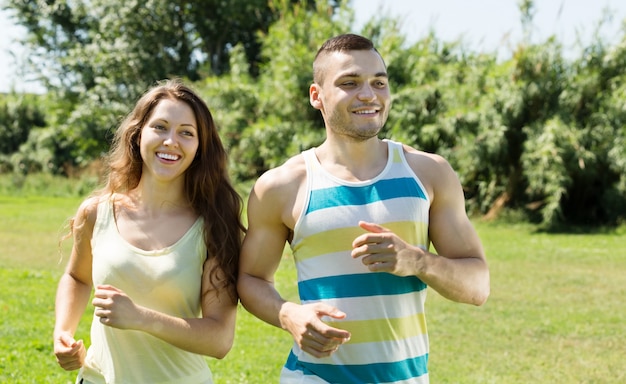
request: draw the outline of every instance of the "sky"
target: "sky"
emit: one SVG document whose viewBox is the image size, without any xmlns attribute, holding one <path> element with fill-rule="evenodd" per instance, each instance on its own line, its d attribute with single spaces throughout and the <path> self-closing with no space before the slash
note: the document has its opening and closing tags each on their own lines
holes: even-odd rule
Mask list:
<svg viewBox="0 0 626 384">
<path fill-rule="evenodd" d="M 351 0 L 356 16 L 354 32 L 359 32 L 364 23 L 376 15 L 385 15 L 401 18 L 402 32 L 411 43 L 426 36 L 432 30 L 441 41 L 454 41 L 461 40 L 468 49 L 477 52 L 497 52 L 500 56 L 511 52 L 511 47 L 521 40 L 522 34 L 518 0 Z M 589 43 L 599 22 L 609 9 L 608 18 L 600 31 L 601 35 L 609 41 L 617 35 L 626 19 L 626 0 L 535 0 L 536 12 L 533 25 L 532 35 L 534 43 L 544 41 L 548 36 L 555 35 L 564 46 L 567 52 L 578 52 L 576 42 Z M 19 73 L 20 64 L 25 58 L 25 51 L 13 41 L 24 34 L 23 28 L 14 25 L 8 17 L 7 11 L 0 11 L 0 92 L 7 92 L 13 89 L 19 92 L 44 92 L 43 87 L 30 81 Z"/>
<path fill-rule="evenodd" d="M 361 25 L 375 14 L 398 16 L 402 22 L 402 32 L 411 42 L 427 36 L 431 29 L 442 41 L 455 41 L 460 40 L 473 51 L 511 53 L 510 46 L 520 41 L 522 37 L 521 17 L 518 4 L 520 0 L 351 0 L 356 13 L 356 25 Z M 598 24 L 609 11 L 607 20 L 600 32 L 602 36 L 611 39 L 620 31 L 622 22 L 626 22 L 626 0 L 535 0 L 535 12 L 532 33 L 533 42 L 541 42 L 554 34 L 569 52 L 576 49 L 575 44 L 578 38 L 585 44 L 590 42 Z"/>
</svg>

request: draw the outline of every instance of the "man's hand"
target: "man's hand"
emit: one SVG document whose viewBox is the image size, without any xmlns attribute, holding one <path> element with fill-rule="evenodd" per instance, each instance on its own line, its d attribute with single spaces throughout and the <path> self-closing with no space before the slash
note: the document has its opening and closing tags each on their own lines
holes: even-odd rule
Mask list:
<svg viewBox="0 0 626 384">
<path fill-rule="evenodd" d="M 282 327 L 291 333 L 298 346 L 304 351 L 318 358 L 329 356 L 350 339 L 350 333 L 347 331 L 331 327 L 322 321 L 322 317 L 326 316 L 337 319 L 343 319 L 347 315 L 334 307 L 322 303 L 318 303 L 302 305 L 286 302 L 282 307 L 279 316 Z"/>
<path fill-rule="evenodd" d="M 386 272 L 400 276 L 409 276 L 416 275 L 419 268 L 418 264 L 420 260 L 425 253 L 421 248 L 408 244 L 394 233 L 387 229 L 377 224 L 360 221 L 359 226 L 369 232 L 359 236 L 353 241 L 352 245 L 353 249 L 350 255 L 355 259 L 360 257 L 363 264 L 367 266 L 370 271 L 377 272 Z"/>
</svg>

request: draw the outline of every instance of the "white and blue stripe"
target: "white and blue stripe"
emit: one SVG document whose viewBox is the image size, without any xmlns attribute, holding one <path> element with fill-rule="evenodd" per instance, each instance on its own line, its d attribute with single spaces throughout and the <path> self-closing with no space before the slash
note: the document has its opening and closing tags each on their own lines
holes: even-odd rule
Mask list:
<svg viewBox="0 0 626 384">
<path fill-rule="evenodd" d="M 360 260 L 351 258 L 352 240 L 365 232 L 357 225 L 360 220 L 373 222 L 390 229 L 410 244 L 428 249 L 428 218 L 430 201 L 421 182 L 407 164 L 401 144 L 387 140 L 389 151 L 387 167 L 375 178 L 364 182 L 349 182 L 338 179 L 325 171 L 315 156 L 313 149 L 303 152 L 307 170 L 307 200 L 301 216 L 296 224 L 293 240 L 291 244 L 298 273 L 298 285 L 301 303 L 323 302 L 336 307 L 346 313 L 346 318 L 341 320 L 324 318 L 329 325 L 351 331 L 352 338 L 330 357 L 319 359 L 302 352 L 295 343 L 281 374 L 281 383 L 372 383 L 421 384 L 428 383 L 428 340 L 424 311 L 426 285 L 415 276 L 401 277 L 387 273 L 371 272 Z"/>
</svg>

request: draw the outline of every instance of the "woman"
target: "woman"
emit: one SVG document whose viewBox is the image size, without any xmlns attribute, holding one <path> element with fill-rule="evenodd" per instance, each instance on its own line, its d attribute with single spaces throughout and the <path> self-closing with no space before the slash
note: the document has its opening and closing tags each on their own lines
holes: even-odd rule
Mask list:
<svg viewBox="0 0 626 384">
<path fill-rule="evenodd" d="M 211 374 L 203 355 L 222 359 L 232 347 L 237 307 L 236 279 L 243 228 L 241 221 L 241 199 L 232 186 L 227 173 L 227 157 L 208 107 L 193 91 L 176 79 L 161 83 L 146 92 L 117 130 L 109 155 L 107 184 L 83 202 L 71 222 L 71 230 L 74 241 L 70 259 L 58 287 L 56 299 L 56 322 L 54 332 L 54 350 L 58 363 L 66 370 L 80 369 L 77 383 L 212 383 Z M 82 341 L 73 338 L 92 291 L 92 285 L 95 289 L 92 303 L 95 309 L 91 330 L 91 345 L 87 352 Z"/>
</svg>

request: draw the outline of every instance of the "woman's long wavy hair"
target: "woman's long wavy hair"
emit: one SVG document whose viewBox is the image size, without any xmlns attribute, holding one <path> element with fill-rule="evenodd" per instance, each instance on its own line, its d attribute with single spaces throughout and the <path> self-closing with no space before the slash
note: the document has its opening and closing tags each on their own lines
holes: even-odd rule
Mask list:
<svg viewBox="0 0 626 384">
<path fill-rule="evenodd" d="M 242 198 L 233 187 L 228 172 L 228 156 L 220 138 L 208 106 L 196 93 L 178 79 L 162 81 L 145 93 L 138 101 L 132 111 L 123 121 L 116 132 L 108 156 L 106 185 L 97 194 L 125 193 L 137 187 L 142 175 L 143 162 L 139 147 L 141 132 L 157 104 L 164 99 L 183 101 L 190 106 L 196 117 L 199 143 L 197 154 L 185 174 L 184 192 L 193 210 L 204 219 L 204 237 L 208 253 L 204 266 L 204 274 L 208 273 L 211 283 L 219 289 L 227 289 L 233 300 L 237 302 L 236 286 L 241 245 L 245 229 L 241 221 L 242 207 Z M 205 289 L 203 295 L 209 292 Z"/>
</svg>

